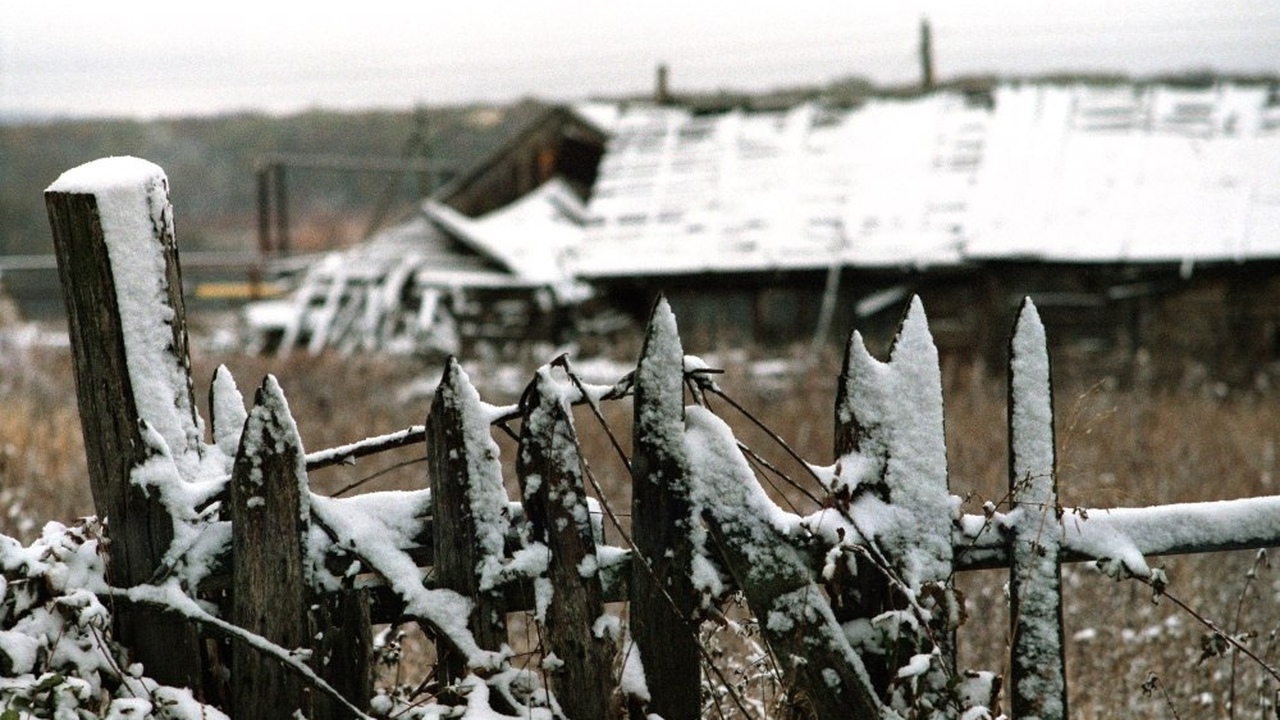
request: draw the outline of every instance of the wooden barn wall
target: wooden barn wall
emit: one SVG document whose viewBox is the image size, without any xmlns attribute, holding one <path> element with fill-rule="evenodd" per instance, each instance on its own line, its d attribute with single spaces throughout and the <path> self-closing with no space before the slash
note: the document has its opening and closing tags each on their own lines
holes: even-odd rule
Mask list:
<svg viewBox="0 0 1280 720">
<path fill-rule="evenodd" d="M 1189 276 L 1180 265 L 1053 265 L 1013 262 L 944 270 L 844 270 L 827 341 L 841 344 L 854 328 L 863 333 L 871 350 L 884 355 L 910 293 L 922 296 L 937 346 L 945 354 L 972 355 L 998 367 L 1007 353 L 1007 330 L 1023 297 L 1034 299 L 1055 350 L 1113 362 L 1129 357 L 1139 348 L 1158 358 L 1202 364 L 1227 377 L 1238 369 L 1280 360 L 1280 263 L 1230 264 L 1192 268 Z M 809 343 L 818 325 L 826 271 L 784 273 L 708 274 L 608 280 L 598 283 L 610 298 L 638 319 L 643 317 L 659 291 L 667 295 L 692 348 Z M 903 290 L 902 296 L 872 315 L 857 315 L 860 300 L 893 289 Z"/>
</svg>

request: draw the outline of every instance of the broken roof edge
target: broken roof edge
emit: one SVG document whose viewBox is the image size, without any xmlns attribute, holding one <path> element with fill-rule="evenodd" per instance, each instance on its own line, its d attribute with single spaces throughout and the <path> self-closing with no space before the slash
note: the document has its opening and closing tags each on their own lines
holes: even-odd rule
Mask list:
<svg viewBox="0 0 1280 720">
<path fill-rule="evenodd" d="M 438 229 L 452 237 L 469 249 L 500 266 L 512 275 L 533 282 L 557 283 L 572 280 L 571 274 L 557 265 L 555 273 L 532 273 L 528 271 L 528 259 L 511 252 L 500 240 L 492 237 L 493 223 L 533 210 L 536 205 L 543 204 L 570 223 L 582 227 L 590 220 L 585 205 L 565 180 L 558 176 L 550 179 L 531 192 L 511 203 L 476 218 L 469 217 L 435 198 L 426 198 L 418 205 L 421 215 Z"/>
<path fill-rule="evenodd" d="M 446 205 L 473 182 L 484 175 L 508 153 L 528 136 L 556 118 L 563 116 L 576 121 L 598 132 L 605 139 L 611 134 L 609 130 L 601 127 L 595 120 L 580 112 L 571 105 L 556 103 L 547 104 L 535 99 L 527 99 L 513 107 L 518 107 L 522 103 L 538 107 L 540 111 L 535 112 L 513 129 L 505 140 L 496 146 L 486 157 L 482 158 L 433 192 L 430 198 Z"/>
</svg>

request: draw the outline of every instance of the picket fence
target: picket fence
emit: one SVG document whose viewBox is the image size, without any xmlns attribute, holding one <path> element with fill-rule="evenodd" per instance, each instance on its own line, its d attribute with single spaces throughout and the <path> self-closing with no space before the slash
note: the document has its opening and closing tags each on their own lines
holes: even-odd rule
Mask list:
<svg viewBox="0 0 1280 720">
<path fill-rule="evenodd" d="M 698 641 L 698 623 L 725 592 L 742 592 L 789 690 L 789 711 L 798 718 L 979 717 L 1003 700 L 1013 717 L 1067 718 L 1060 565 L 1086 559 L 1160 587 L 1143 556 L 1272 546 L 1280 542 L 1280 498 L 1078 513 L 1064 512 L 1056 500 L 1052 404 L 1045 332 L 1030 301 L 1022 305 L 1013 328 L 1009 369 L 1009 494 L 1007 510 L 960 516 L 948 490 L 938 360 L 919 301 L 913 302 L 886 363 L 870 357 L 855 333 L 836 387 L 834 466 L 811 465 L 826 491 L 821 512 L 801 520 L 768 502 L 732 433 L 705 408 L 704 397 L 723 394 L 712 373 L 682 350 L 674 315 L 662 300 L 654 308 L 636 370 L 609 388 L 579 383 L 564 361 L 539 369 L 518 406 L 485 405 L 456 360 L 449 360 L 424 425 L 307 455 L 278 384 L 268 376 L 248 410 L 228 373 L 220 369 L 210 388 L 210 443 L 194 403 L 178 257 L 164 175 L 147 163 L 85 173 L 45 191 L 68 312 L 86 450 L 97 512 L 109 520 L 111 581 L 116 588 L 175 588 L 217 607 L 208 617 L 166 601 L 164 592 L 121 591 L 114 633 L 161 683 L 189 686 L 236 717 L 364 717 L 371 694 L 371 625 L 380 622 L 418 622 L 438 644 L 438 701 L 449 700 L 448 687 L 488 687 L 491 707 L 516 715 L 533 701 L 508 682 L 508 612 L 536 609 L 557 714 L 575 720 L 628 714 L 686 720 L 702 716 L 702 674 L 718 670 Z M 633 403 L 631 536 L 627 547 L 604 547 L 595 526 L 571 411 L 626 397 Z M 951 580 L 959 570 L 1009 567 L 1013 626 L 1009 679 L 954 668 L 954 637 L 960 613 Z M 425 444 L 430 490 L 323 499 L 310 493 L 306 474 L 317 467 L 408 444 Z M 492 432 L 518 423 L 520 499 L 508 498 Z M 629 601 L 625 631 L 609 626 L 606 603 Z M 644 684 L 617 670 L 638 660 Z"/>
</svg>

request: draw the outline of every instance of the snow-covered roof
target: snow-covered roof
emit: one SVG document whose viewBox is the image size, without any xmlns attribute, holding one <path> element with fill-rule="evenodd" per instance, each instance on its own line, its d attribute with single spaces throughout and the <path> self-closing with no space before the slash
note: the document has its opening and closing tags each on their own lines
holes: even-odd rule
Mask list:
<svg viewBox="0 0 1280 720">
<path fill-rule="evenodd" d="M 526 280 L 553 283 L 564 281 L 568 276 L 562 263 L 567 249 L 579 245 L 588 216 L 583 202 L 563 179 L 554 178 L 517 201 L 477 218 L 470 218 L 435 200 L 427 199 L 422 206 L 423 215 L 472 248 L 502 265 L 511 274 Z"/>
<path fill-rule="evenodd" d="M 1280 171 L 1280 113 L 1265 87 L 1223 85 L 1206 89 L 1025 85 L 997 86 L 989 96 L 947 91 L 910 99 L 878 99 L 850 111 L 805 104 L 783 112 L 700 115 L 674 107 L 631 107 L 618 117 L 589 206 L 592 222 L 571 259 L 578 277 L 815 268 L 839 264 L 868 267 L 952 265 L 977 260 L 1017 258 L 1080 262 L 1231 260 L 1280 257 Z"/>
</svg>

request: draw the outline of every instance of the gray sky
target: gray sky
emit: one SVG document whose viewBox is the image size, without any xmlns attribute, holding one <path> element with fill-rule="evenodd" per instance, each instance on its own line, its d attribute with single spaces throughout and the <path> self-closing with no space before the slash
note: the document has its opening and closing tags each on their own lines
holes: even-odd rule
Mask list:
<svg viewBox="0 0 1280 720">
<path fill-rule="evenodd" d="M 237 0 L 180 2 L 0 0 L 0 114 L 170 116 L 252 109 L 283 113 L 308 108 L 408 107 L 415 104 L 514 99 L 523 95 L 560 99 L 649 90 L 657 62 L 669 63 L 675 90 L 745 89 L 823 82 L 856 73 L 884 83 L 917 79 L 916 43 L 919 20 L 928 15 L 934 29 L 936 66 L 940 78 L 975 72 L 1026 74 L 1062 70 L 1115 70 L 1140 74 L 1196 68 L 1252 72 L 1280 72 L 1280 4 L 1271 0 L 975 0 L 971 1 L 791 0 L 765 3 L 674 0 L 505 2 L 472 0 L 452 4 L 375 0 L 309 3 Z"/>
</svg>

